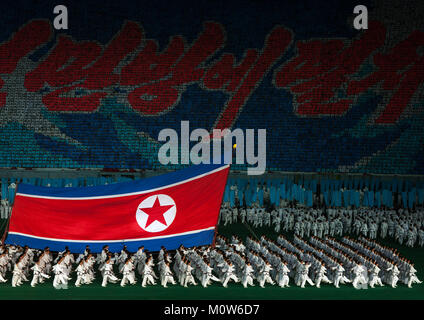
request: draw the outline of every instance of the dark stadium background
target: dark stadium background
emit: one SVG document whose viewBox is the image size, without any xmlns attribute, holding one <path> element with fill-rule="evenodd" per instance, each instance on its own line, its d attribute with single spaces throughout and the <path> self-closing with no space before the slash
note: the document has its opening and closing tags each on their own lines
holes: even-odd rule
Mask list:
<svg viewBox="0 0 424 320">
<path fill-rule="evenodd" d="M 413 79 L 420 82 L 409 101 L 396 107 L 394 121 L 376 122 L 399 87 L 388 89 L 376 84 L 351 97 L 353 101 L 343 113 L 338 107 L 324 114 L 296 114 L 297 103 L 290 85 L 282 88 L 275 85 L 275 72 L 297 56 L 296 45 L 299 41 L 342 39 L 347 47 L 365 32 L 352 28 L 354 1 L 85 1 L 59 2 L 69 9 L 69 30 L 53 31 L 52 39 L 28 56 L 29 60 L 10 78 L 3 90 L 10 98 L 0 109 L 0 178 L 17 181 L 21 179 L 82 179 L 86 176 L 129 175 L 136 177 L 155 174 L 165 169 L 175 170 L 180 166 L 164 167 L 157 162 L 158 134 L 163 127 L 179 130 L 180 120 L 189 120 L 192 128 L 212 129 L 229 97 L 228 93 L 204 89 L 198 82 L 186 84 L 178 104 L 158 115 L 146 116 L 132 109 L 126 99 L 130 89 L 115 87 L 94 112 L 59 112 L 49 110 L 39 102 L 41 97 L 56 89 L 48 86 L 30 95 L 20 96 L 25 66 L 37 66 L 55 45 L 59 35 L 67 35 L 76 41 L 96 41 L 104 46 L 120 31 L 125 21 L 135 21 L 143 27 L 145 38 L 157 41 L 161 52 L 172 36 L 181 35 L 189 46 L 203 30 L 206 20 L 222 24 L 226 37 L 223 47 L 205 61 L 207 66 L 226 53 L 232 53 L 238 63 L 248 48 L 262 49 L 267 36 L 276 25 L 289 29 L 294 37 L 286 52 L 264 76 L 234 120 L 232 128 L 267 128 L 267 169 L 273 172 L 289 173 L 297 179 L 307 173 L 332 175 L 342 180 L 350 174 L 366 174 L 387 181 L 398 179 L 422 187 L 424 170 L 423 61 L 423 43 L 417 46 L 418 58 L 410 52 L 395 48 L 417 30 L 424 33 L 423 6 L 421 1 L 361 1 L 368 8 L 370 21 L 376 21 L 385 27 L 384 44 L 370 54 L 354 74 L 348 76 L 336 89 L 335 99 L 345 99 L 348 82 L 370 75 L 378 69 L 373 62 L 374 55 L 390 53 L 393 47 L 403 53 L 402 57 L 418 70 Z M 34 290 L 28 286 L 20 288 L 1 287 L 0 298 L 36 299 L 49 298 L 69 299 L 90 298 L 156 299 L 177 297 L 187 299 L 219 299 L 236 297 L 242 299 L 423 299 L 423 287 L 389 289 L 379 288 L 362 292 L 346 286 L 338 290 L 331 287 L 282 290 L 272 287 L 265 290 L 256 287 L 245 290 L 240 286 L 229 289 L 213 286 L 208 291 L 198 287 L 188 289 L 177 287 L 164 290 L 158 286 L 146 288 L 102 288 L 98 284 L 59 292 L 46 284 Z M 12 1 L 1 5 L 0 43 L 7 41 L 13 33 L 34 19 L 47 19 L 51 24 L 54 18 L 53 7 L 60 3 L 53 1 Z M 422 249 L 411 249 L 387 242 L 416 263 L 419 278 L 423 278 L 424 260 Z M 224 235 L 235 233 L 247 236 L 248 232 L 243 225 L 218 229 Z M 247 166 L 237 165 L 232 168 L 243 173 Z M 257 230 L 275 237 L 273 229 Z M 93 171 L 62 171 L 57 169 L 84 169 Z M 402 74 L 407 68 L 394 65 Z M 271 174 L 256 179 L 267 180 Z M 392 79 L 388 71 L 384 79 Z"/>
</svg>

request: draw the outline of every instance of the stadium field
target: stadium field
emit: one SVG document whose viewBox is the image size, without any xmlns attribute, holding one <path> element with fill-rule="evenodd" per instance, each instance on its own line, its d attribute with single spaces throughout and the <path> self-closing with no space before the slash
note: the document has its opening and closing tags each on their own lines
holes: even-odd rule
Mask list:
<svg viewBox="0 0 424 320">
<path fill-rule="evenodd" d="M 116 284 L 110 284 L 105 288 L 101 287 L 101 276 L 99 275 L 93 284 L 82 286 L 78 288 L 73 285 L 76 279 L 74 274 L 68 290 L 53 289 L 51 278 L 45 283 L 32 288 L 28 281 L 19 287 L 13 288 L 10 284 L 10 275 L 8 283 L 0 284 L 0 300 L 17 299 L 41 300 L 46 299 L 71 300 L 83 300 L 87 299 L 100 300 L 118 300 L 122 299 L 129 300 L 223 300 L 235 299 L 246 300 L 297 300 L 301 299 L 316 300 L 330 299 L 345 300 L 419 300 L 424 299 L 424 284 L 416 284 L 409 288 L 403 284 L 399 284 L 397 288 L 392 288 L 388 286 L 365 290 L 355 290 L 351 284 L 343 285 L 338 289 L 330 284 L 324 284 L 319 288 L 307 286 L 303 289 L 294 285 L 289 288 L 282 289 L 277 286 L 268 285 L 263 289 L 257 285 L 246 289 L 239 283 L 229 283 L 228 289 L 219 284 L 214 284 L 206 288 L 201 287 L 200 284 L 186 288 L 177 285 L 164 288 L 159 285 L 142 288 L 140 280 L 133 286 L 128 285 L 123 288 Z M 424 248 L 409 248 L 405 246 L 401 246 L 391 241 L 383 241 L 379 239 L 380 243 L 397 249 L 404 256 L 414 262 L 417 270 L 417 275 L 420 280 L 424 280 Z M 226 226 L 219 226 L 218 232 L 225 236 L 238 235 L 243 239 L 252 232 L 244 225 L 240 223 Z M 277 234 L 270 228 L 266 227 L 252 230 L 258 236 L 265 234 L 271 238 L 276 238 Z M 291 239 L 291 235 L 287 235 L 287 239 Z"/>
</svg>

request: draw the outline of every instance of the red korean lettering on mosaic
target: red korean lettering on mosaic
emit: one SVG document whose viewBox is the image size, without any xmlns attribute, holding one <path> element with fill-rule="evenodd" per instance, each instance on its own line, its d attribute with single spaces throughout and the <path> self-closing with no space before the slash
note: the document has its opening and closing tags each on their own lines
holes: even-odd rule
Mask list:
<svg viewBox="0 0 424 320">
<path fill-rule="evenodd" d="M 347 45 L 341 39 L 298 41 L 296 45 L 298 54 L 284 65 L 275 73 L 275 85 L 279 88 L 288 88 L 294 96 L 295 109 L 297 114 L 305 116 L 322 115 L 340 115 L 345 113 L 350 107 L 353 101 L 353 97 L 337 98 L 337 91 L 350 82 L 350 76 L 358 71 L 363 62 L 377 49 L 384 44 L 385 36 L 385 27 L 378 22 L 370 22 L 369 29 L 361 34 L 360 38 L 353 41 Z"/>
<path fill-rule="evenodd" d="M 284 27 L 278 26 L 272 30 L 265 40 L 265 45 L 260 55 L 252 68 L 251 68 L 242 82 L 226 104 L 214 127 L 218 129 L 223 129 L 231 127 L 240 111 L 247 101 L 249 97 L 262 80 L 266 73 L 270 70 L 274 63 L 280 59 L 289 46 L 292 40 L 292 33 Z"/>
<path fill-rule="evenodd" d="M 214 128 L 222 129 L 231 127 L 255 90 L 261 83 L 266 75 L 290 48 L 293 38 L 292 31 L 278 25 L 267 35 L 262 50 L 247 48 L 239 62 L 232 53 L 217 53 L 225 46 L 225 30 L 221 24 L 214 22 L 205 22 L 202 31 L 189 46 L 183 37 L 178 35 L 171 37 L 167 46 L 160 52 L 157 41 L 145 38 L 144 32 L 139 24 L 132 22 L 125 22 L 122 28 L 110 42 L 104 46 L 95 41 L 76 41 L 67 36 L 58 36 L 56 44 L 45 58 L 40 61 L 36 67 L 25 76 L 24 86 L 30 92 L 39 92 L 47 86 L 50 91 L 43 94 L 42 101 L 49 111 L 93 112 L 98 109 L 103 98 L 107 97 L 113 86 L 119 86 L 128 92 L 127 97 L 129 105 L 142 115 L 158 115 L 177 105 L 188 85 L 196 83 L 205 90 L 218 90 L 230 95 L 215 123 Z M 423 64 L 424 58 L 418 51 L 424 44 L 424 32 L 416 31 L 384 53 L 376 52 L 385 44 L 386 28 L 380 22 L 370 21 L 368 29 L 360 33 L 356 39 L 318 39 L 296 42 L 296 55 L 277 69 L 274 74 L 274 85 L 278 88 L 288 89 L 293 95 L 294 110 L 299 116 L 342 115 L 352 107 L 358 95 L 380 84 L 384 92 L 390 95 L 390 100 L 374 122 L 383 124 L 394 123 L 399 118 L 424 79 Z M 10 74 L 15 70 L 20 60 L 47 42 L 53 34 L 49 21 L 33 20 L 14 33 L 10 39 L 0 45 L 0 74 Z M 376 70 L 359 80 L 357 75 L 366 60 L 371 58 Z M 0 92 L 0 107 L 6 104 L 7 92 Z M 0 89 L 4 84 L 4 79 L 0 78 Z"/>
<path fill-rule="evenodd" d="M 26 75 L 25 84 L 26 90 L 36 92 L 42 88 L 45 83 L 57 89 L 43 96 L 43 102 L 50 111 L 83 111 L 87 112 L 96 110 L 100 104 L 102 98 L 108 95 L 103 89 L 119 82 L 119 74 L 114 73 L 114 70 L 119 63 L 141 43 L 141 30 L 137 23 L 127 22 L 118 34 L 104 49 L 97 43 L 93 41 L 75 42 L 67 37 L 59 37 L 58 42 L 55 47 L 46 58 L 38 67 Z M 81 97 L 76 97 L 74 92 L 82 92 Z M 73 61 L 68 65 L 68 61 Z M 83 94 L 88 91 L 88 94 Z"/>
<path fill-rule="evenodd" d="M 16 68 L 19 61 L 33 51 L 48 41 L 52 34 L 52 30 L 48 21 L 42 20 L 33 20 L 18 30 L 17 32 L 12 35 L 11 39 L 5 42 L 0 45 L 0 74 L 11 74 Z M 0 107 L 5 105 L 6 101 L 7 93 L 5 92 L 0 93 Z M 4 80 L 0 78 L 0 88 L 2 88 L 4 84 Z"/>
<path fill-rule="evenodd" d="M 351 95 L 362 93 L 367 89 L 377 84 L 382 84 L 382 89 L 392 92 L 389 102 L 375 121 L 377 123 L 384 124 L 388 124 L 396 122 L 410 101 L 413 95 L 418 88 L 424 81 L 424 56 L 418 53 L 417 49 L 424 46 L 424 32 L 418 30 L 411 33 L 408 38 L 398 43 L 387 53 L 379 53 L 374 56 L 373 61 L 377 70 L 362 80 L 352 81 L 349 85 L 347 92 Z"/>
<path fill-rule="evenodd" d="M 201 65 L 204 61 L 218 50 L 224 43 L 224 31 L 220 24 L 212 22 L 208 22 L 204 24 L 204 30 L 176 64 L 167 70 L 168 77 L 159 81 L 141 86 L 133 90 L 128 96 L 129 102 L 134 109 L 142 113 L 151 115 L 156 114 L 168 109 L 172 106 L 176 104 L 183 91 L 185 85 L 199 81 L 203 76 L 205 69 Z M 172 48 L 174 53 L 170 55 L 175 61 L 178 56 L 176 53 L 179 48 L 178 43 L 179 41 L 177 37 L 171 45 L 167 48 Z"/>
</svg>

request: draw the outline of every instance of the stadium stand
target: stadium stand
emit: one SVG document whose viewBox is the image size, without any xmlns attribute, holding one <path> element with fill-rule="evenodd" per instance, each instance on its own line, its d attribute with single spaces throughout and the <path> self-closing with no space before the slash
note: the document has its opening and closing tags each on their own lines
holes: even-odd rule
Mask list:
<svg viewBox="0 0 424 320">
<path fill-rule="evenodd" d="M 144 35 L 140 24 L 130 21 L 115 28 L 116 23 L 105 32 L 111 36 L 97 44 L 95 36 L 88 31 L 81 42 L 79 29 L 71 29 L 67 35 L 59 33 L 48 42 L 53 33 L 51 23 L 42 19 L 9 26 L 10 32 L 2 36 L 2 52 L 10 52 L 0 61 L 3 77 L 2 106 L 0 110 L 0 167 L 35 168 L 74 168 L 159 169 L 163 167 L 157 160 L 159 130 L 178 127 L 181 120 L 190 120 L 192 128 L 267 128 L 267 169 L 271 171 L 292 172 L 401 174 L 424 174 L 423 149 L 423 110 L 421 89 L 422 77 L 419 49 L 423 33 L 418 29 L 407 32 L 390 47 L 384 47 L 384 39 L 389 36 L 390 25 L 382 19 L 370 22 L 369 30 L 354 34 L 343 24 L 325 25 L 327 37 L 318 39 L 312 29 L 304 31 L 286 16 L 286 25 L 275 27 L 277 20 L 270 7 L 260 14 L 271 18 L 252 37 L 252 44 L 237 42 L 231 37 L 224 39 L 223 34 L 235 35 L 238 29 L 221 21 L 222 13 L 216 13 L 215 21 L 197 21 L 204 24 L 191 29 L 190 34 L 170 29 L 171 40 L 165 35 L 152 32 L 156 24 L 143 26 L 147 28 Z M 260 50 L 264 50 L 262 62 L 270 66 L 261 74 L 249 74 L 254 82 L 240 82 L 247 66 L 257 66 L 254 59 Z M 191 69 L 202 63 L 203 67 L 189 79 Z M 274 41 L 275 48 L 267 50 L 267 41 Z M 234 170 L 246 170 L 246 165 L 234 165 Z M 92 61 L 97 61 L 91 68 L 81 68 Z M 21 48 L 15 56 L 9 54 L 16 48 Z M 179 169 L 180 165 L 171 165 L 167 169 Z M 394 68 L 389 67 L 391 61 L 398 61 Z M 116 34 L 116 41 L 107 42 Z"/>
<path fill-rule="evenodd" d="M 0 14 L 4 21 L 0 33 L 0 231 L 5 231 L 0 246 L 0 298 L 46 298 L 111 297 L 154 299 L 270 298 L 307 299 L 361 298 L 368 299 L 422 299 L 424 228 L 424 22 L 422 0 L 362 1 L 370 10 L 368 30 L 355 30 L 352 25 L 354 1 L 330 1 L 301 0 L 284 3 L 280 1 L 137 1 L 87 0 L 66 5 L 71 15 L 69 30 L 55 30 L 52 20 L 53 1 L 18 1 L 26 10 L 17 10 L 13 1 Z M 189 121 L 191 131 L 201 127 L 208 132 L 217 129 L 266 129 L 266 173 L 257 177 L 245 174 L 251 165 L 232 163 L 217 222 L 207 229 L 212 240 L 202 247 L 180 248 L 168 256 L 167 247 L 153 253 L 141 246 L 137 252 L 128 252 L 124 236 L 111 239 L 115 247 L 104 246 L 102 252 L 90 252 L 87 238 L 60 238 L 88 245 L 83 253 L 43 248 L 37 240 L 59 241 L 54 237 L 29 234 L 16 230 L 23 242 L 6 241 L 20 201 L 16 194 L 22 184 L 55 188 L 101 186 L 150 177 L 184 168 L 192 164 L 161 164 L 158 157 L 160 147 L 159 134 L 163 129 L 180 130 L 182 121 Z M 166 288 L 165 275 L 178 281 L 171 293 L 147 287 L 138 291 L 120 288 L 109 261 L 115 261 L 116 274 L 134 285 L 137 277 L 144 286 L 148 277 L 157 272 Z M 324 278 L 323 290 L 271 289 L 265 293 L 257 287 L 290 285 L 303 288 L 310 272 L 309 284 L 319 287 Z M 72 207 L 69 219 L 81 230 L 81 217 L 93 217 L 91 208 L 75 219 Z M 123 231 L 121 221 L 110 226 L 104 217 L 104 206 L 98 205 L 101 223 Z M 140 241 L 169 239 L 171 235 L 143 234 Z M 22 205 L 23 220 L 33 229 L 28 217 L 39 217 Z M 189 278 L 191 287 L 197 281 L 209 290 L 185 289 Z M 366 288 L 368 281 L 372 290 L 361 296 L 355 289 Z M 140 206 L 128 215 L 135 225 Z M 25 237 L 32 237 L 38 248 L 28 247 Z M 260 286 L 246 290 L 248 277 Z M 182 232 L 188 239 L 199 230 Z M 232 279 L 231 290 L 219 291 Z M 60 291 L 46 288 L 70 289 L 65 297 Z M 92 291 L 78 288 L 90 284 Z M 330 291 L 330 281 L 339 291 Z"/>
</svg>

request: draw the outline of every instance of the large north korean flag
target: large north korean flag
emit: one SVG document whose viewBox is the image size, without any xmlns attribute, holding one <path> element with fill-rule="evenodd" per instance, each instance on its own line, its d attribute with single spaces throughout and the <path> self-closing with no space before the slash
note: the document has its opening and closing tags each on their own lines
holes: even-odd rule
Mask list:
<svg viewBox="0 0 424 320">
<path fill-rule="evenodd" d="M 109 245 L 111 251 L 119 251 L 125 244 L 131 252 L 143 245 L 147 250 L 156 251 L 163 245 L 169 250 L 175 249 L 182 244 L 187 247 L 211 244 L 212 242 L 229 169 L 229 165 L 198 165 L 179 171 L 140 180 L 103 186 L 75 188 L 55 188 L 41 187 L 24 184 L 19 184 L 10 221 L 8 234 L 5 242 L 9 244 L 25 245 L 41 249 L 49 245 L 51 250 L 58 251 L 68 246 L 72 252 L 82 252 L 88 244 L 93 252 L 99 252 L 104 245 Z"/>
</svg>

